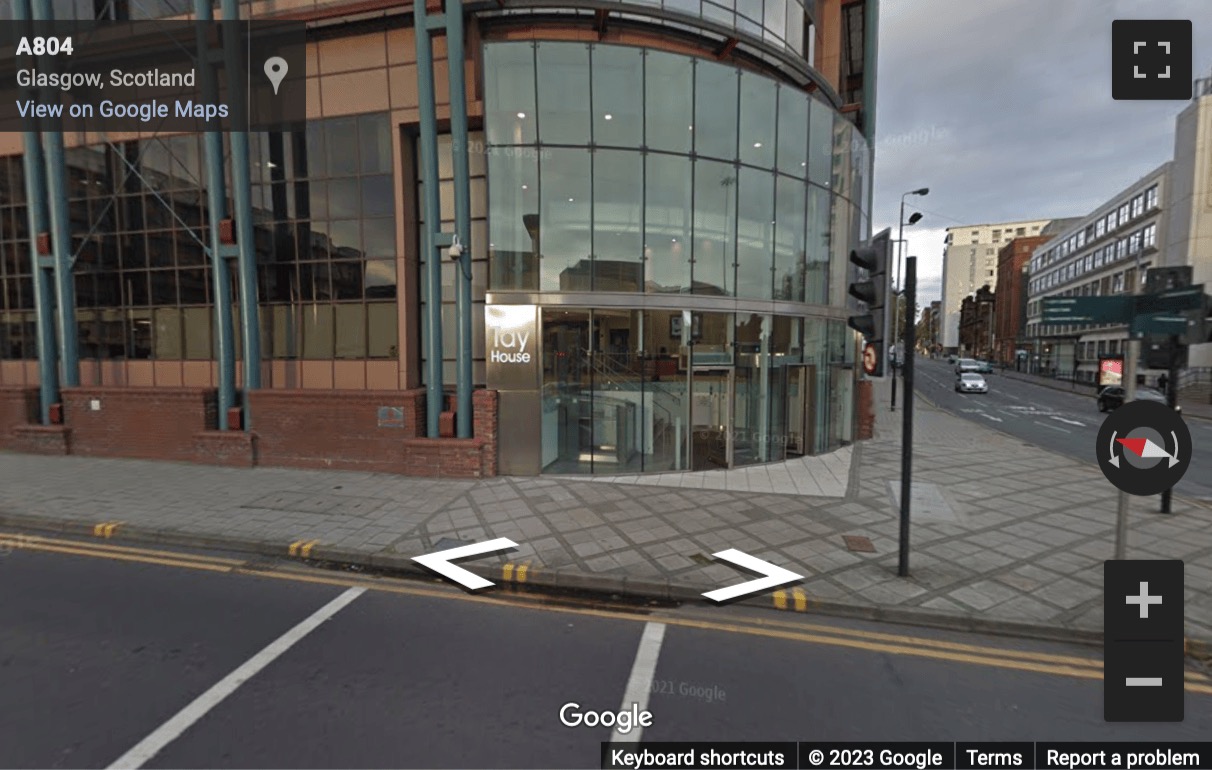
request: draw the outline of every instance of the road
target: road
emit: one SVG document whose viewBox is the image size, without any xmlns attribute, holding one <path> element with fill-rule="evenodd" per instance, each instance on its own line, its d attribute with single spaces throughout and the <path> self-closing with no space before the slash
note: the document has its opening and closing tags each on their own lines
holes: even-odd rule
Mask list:
<svg viewBox="0 0 1212 770">
<path fill-rule="evenodd" d="M 999 430 L 1042 448 L 1095 464 L 1095 446 L 1098 429 L 1107 415 L 1099 412 L 1095 400 L 1088 392 L 1070 393 L 994 373 L 985 375 L 989 388 L 989 394 L 961 394 L 954 391 L 954 366 L 943 360 L 916 359 L 915 390 L 932 403 L 949 412 L 979 424 Z M 1192 437 L 1193 453 L 1191 468 L 1175 489 L 1176 493 L 1193 499 L 1212 500 L 1212 454 L 1205 449 L 1212 446 L 1212 423 L 1198 419 L 1186 419 Z"/>
<path fill-rule="evenodd" d="M 444 584 L 365 577 L 231 555 L 167 551 L 28 536 L 0 559 L 0 681 L 0 767 L 237 767 L 596 767 L 608 729 L 562 726 L 559 712 L 567 702 L 598 711 L 619 710 L 647 698 L 654 723 L 641 732 L 644 741 L 727 740 L 1200 740 L 1212 733 L 1212 681 L 1202 672 L 1189 671 L 1185 723 L 1108 725 L 1102 721 L 1101 662 L 1094 648 L 846 622 L 742 607 L 621 608 L 501 592 L 472 597 Z"/>
</svg>

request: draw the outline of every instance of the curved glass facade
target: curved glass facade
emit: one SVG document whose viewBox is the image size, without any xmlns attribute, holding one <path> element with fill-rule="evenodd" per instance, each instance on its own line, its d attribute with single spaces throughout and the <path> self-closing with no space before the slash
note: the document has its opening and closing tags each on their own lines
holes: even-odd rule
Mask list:
<svg viewBox="0 0 1212 770">
<path fill-rule="evenodd" d="M 742 68 L 694 57 L 635 47 L 579 42 L 487 42 L 484 53 L 485 130 L 488 159 L 490 306 L 533 305 L 541 408 L 541 471 L 609 473 L 706 469 L 772 461 L 834 449 L 851 437 L 854 336 L 844 322 L 849 249 L 866 235 L 870 157 L 865 140 L 846 119 L 799 88 Z M 525 333 L 509 331 L 500 340 L 522 340 Z M 503 347 L 501 361 L 517 360 Z"/>
<path fill-rule="evenodd" d="M 841 115 L 799 89 L 738 68 L 691 57 L 624 46 L 556 42 L 488 44 L 485 49 L 486 131 L 489 148 L 491 291 L 627 291 L 707 295 L 843 305 L 846 253 L 863 228 L 870 161 L 865 139 Z"/>
</svg>

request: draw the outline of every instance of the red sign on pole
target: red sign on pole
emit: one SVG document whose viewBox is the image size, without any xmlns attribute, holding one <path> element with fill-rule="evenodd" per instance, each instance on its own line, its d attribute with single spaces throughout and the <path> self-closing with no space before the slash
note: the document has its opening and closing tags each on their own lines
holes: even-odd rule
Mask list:
<svg viewBox="0 0 1212 770">
<path fill-rule="evenodd" d="M 864 347 L 862 357 L 863 369 L 866 374 L 871 375 L 875 372 L 878 364 L 877 357 L 877 352 L 874 344 L 870 343 L 866 343 Z"/>
</svg>

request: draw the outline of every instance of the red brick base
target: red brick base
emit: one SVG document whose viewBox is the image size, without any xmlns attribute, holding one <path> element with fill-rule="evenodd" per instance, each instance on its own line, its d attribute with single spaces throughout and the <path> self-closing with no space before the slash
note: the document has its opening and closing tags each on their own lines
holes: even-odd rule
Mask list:
<svg viewBox="0 0 1212 770">
<path fill-rule="evenodd" d="M 63 426 L 37 426 L 37 389 L 0 388 L 0 447 L 31 453 L 179 460 L 235 467 L 274 466 L 363 470 L 419 476 L 474 478 L 497 475 L 497 397 L 495 391 L 477 390 L 473 395 L 473 438 L 425 438 L 425 391 L 335 391 L 267 389 L 250 393 L 245 414 L 253 430 L 217 431 L 217 391 L 205 388 L 85 387 L 63 389 Z"/>
</svg>

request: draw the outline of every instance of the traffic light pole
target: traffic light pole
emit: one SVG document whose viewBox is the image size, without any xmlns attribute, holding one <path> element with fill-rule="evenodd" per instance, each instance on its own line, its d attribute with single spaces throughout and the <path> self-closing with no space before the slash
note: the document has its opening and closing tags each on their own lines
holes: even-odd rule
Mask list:
<svg viewBox="0 0 1212 770">
<path fill-rule="evenodd" d="M 900 532 L 898 576 L 909 577 L 910 501 L 911 496 L 913 392 L 916 326 L 911 322 L 906 324 L 903 372 L 905 383 L 903 409 L 901 490 L 900 501 Z M 906 310 L 916 307 L 916 257 L 909 256 L 905 262 L 905 286 Z M 895 373 L 893 381 L 895 388 Z"/>
<path fill-rule="evenodd" d="M 1126 544 L 1128 532 L 1128 518 L 1130 507 L 1130 495 L 1121 489 L 1118 494 L 1118 498 L 1114 556 L 1115 560 L 1122 560 L 1126 558 Z M 1129 403 L 1134 400 L 1136 389 L 1136 371 L 1140 350 L 1140 341 L 1138 337 L 1130 333 L 1123 369 L 1124 382 L 1125 386 L 1124 403 Z"/>
<path fill-rule="evenodd" d="M 1166 382 L 1166 403 L 1172 410 L 1177 408 L 1177 400 L 1179 369 L 1179 336 L 1171 335 L 1169 339 L 1167 384 Z M 1161 496 L 1161 513 L 1172 513 L 1171 497 L 1172 489 L 1166 489 Z"/>
</svg>

